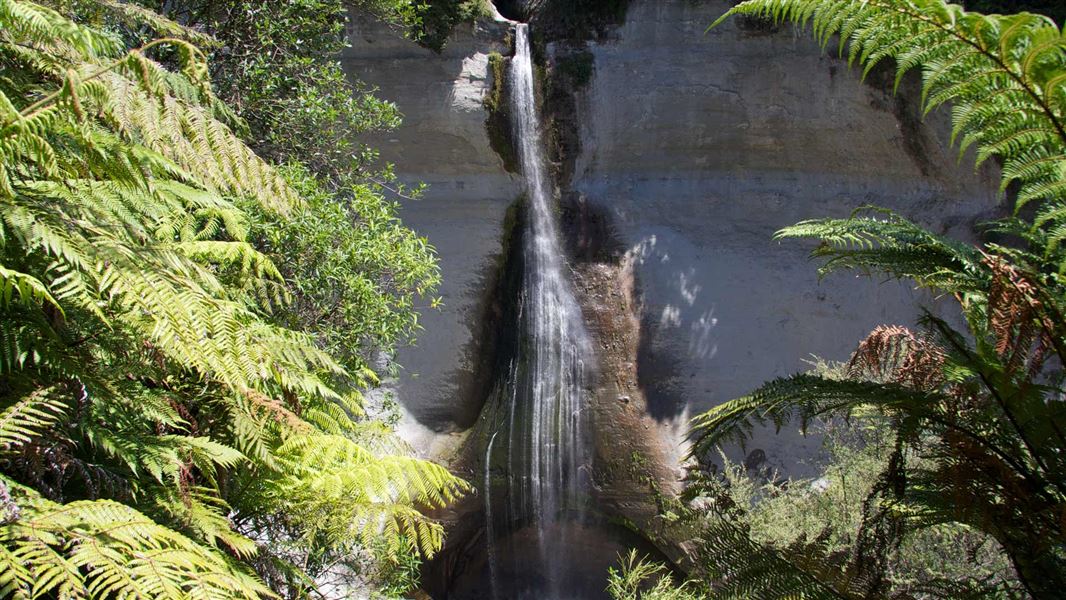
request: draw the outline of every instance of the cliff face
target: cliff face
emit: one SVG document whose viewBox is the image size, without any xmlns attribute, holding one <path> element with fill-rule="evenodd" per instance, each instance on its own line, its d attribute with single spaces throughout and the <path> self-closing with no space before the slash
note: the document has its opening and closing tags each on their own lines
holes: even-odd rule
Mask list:
<svg viewBox="0 0 1066 600">
<path fill-rule="evenodd" d="M 733 20 L 705 34 L 706 27 L 731 6 L 728 1 L 634 0 L 623 25 L 601 41 L 586 45 L 594 57 L 591 80 L 577 94 L 575 115 L 579 145 L 568 187 L 585 213 L 597 214 L 633 269 L 641 325 L 636 359 L 637 387 L 645 395 L 647 412 L 661 422 L 683 423 L 688 417 L 749 391 L 766 379 L 803 370 L 812 355 L 843 361 L 866 333 L 879 323 L 915 324 L 918 303 L 931 304 L 931 299 L 912 291 L 913 284 L 835 276 L 818 283 L 815 265 L 806 260 L 809 244 L 770 241 L 776 229 L 812 217 L 843 216 L 864 203 L 889 207 L 938 231 L 969 238 L 975 222 L 989 217 L 997 202 L 989 174 L 974 174 L 972 160 L 956 161 L 957 152 L 947 147 L 947 114 L 933 114 L 924 125 L 918 115 L 916 82 L 907 81 L 898 100 L 891 95 L 891 73 L 874 73 L 867 84 L 844 61 L 823 54 L 807 33 Z M 816 444 L 789 433 L 761 436 L 749 449 L 761 450 L 750 457 L 794 472 L 802 469 L 796 461 L 816 454 Z M 676 428 L 661 428 L 664 448 L 677 448 Z"/>
<path fill-rule="evenodd" d="M 915 82 L 907 81 L 899 100 L 890 94 L 891 77 L 875 72 L 866 84 L 841 60 L 826 55 L 803 33 L 734 20 L 706 34 L 706 26 L 731 6 L 729 1 L 632 0 L 624 23 L 596 42 L 548 46 L 549 68 L 578 51 L 591 57 L 591 77 L 570 90 L 572 103 L 557 121 L 574 143 L 564 144 L 562 195 L 576 260 L 577 283 L 608 368 L 598 387 L 599 400 L 630 416 L 643 434 L 634 436 L 665 470 L 678 455 L 686 418 L 750 390 L 768 378 L 801 370 L 811 355 L 840 360 L 878 323 L 914 324 L 918 303 L 932 303 L 908 284 L 839 276 L 819 282 L 805 244 L 771 242 L 773 231 L 806 218 L 845 215 L 862 204 L 884 205 L 943 232 L 970 238 L 974 223 L 992 216 L 997 204 L 988 173 L 977 173 L 947 145 L 946 114 L 919 121 Z M 473 424 L 487 393 L 483 363 L 499 323 L 490 323 L 507 210 L 521 188 L 490 148 L 481 101 L 492 85 L 487 55 L 492 49 L 506 53 L 507 23 L 485 23 L 459 31 L 439 57 L 376 26 L 356 21 L 346 63 L 352 74 L 374 85 L 408 116 L 403 128 L 375 142 L 404 179 L 430 183 L 427 199 L 406 205 L 402 216 L 440 250 L 445 279 L 443 312 L 427 312 L 418 348 L 402 350 L 397 395 L 417 423 L 438 433 L 461 432 Z M 817 444 L 789 433 L 757 439 L 752 459 L 799 471 L 796 460 L 815 455 Z M 626 318 L 610 319 L 612 301 Z M 600 435 L 617 438 L 613 425 Z"/>
<path fill-rule="evenodd" d="M 478 414 L 484 382 L 479 380 L 477 363 L 494 334 L 487 328 L 485 315 L 493 310 L 489 296 L 497 276 L 504 240 L 508 208 L 520 194 L 520 181 L 504 170 L 502 160 L 490 147 L 483 101 L 493 84 L 488 55 L 494 51 L 506 54 L 509 23 L 490 20 L 458 27 L 441 55 L 421 47 L 380 23 L 354 14 L 349 31 L 350 46 L 343 58 L 346 70 L 354 78 L 378 88 L 380 97 L 395 102 L 405 117 L 401 129 L 366 140 L 380 151 L 382 160 L 396 165 L 396 172 L 404 183 L 425 182 L 430 186 L 421 200 L 404 202 L 402 217 L 406 224 L 429 239 L 439 252 L 444 282 L 440 291 L 444 306 L 439 310 L 423 310 L 418 347 L 400 349 L 397 359 L 404 368 L 394 385 L 399 401 L 410 414 L 407 433 L 415 440 L 428 444 L 446 437 L 438 434 L 460 431 L 472 426 Z"/>
</svg>

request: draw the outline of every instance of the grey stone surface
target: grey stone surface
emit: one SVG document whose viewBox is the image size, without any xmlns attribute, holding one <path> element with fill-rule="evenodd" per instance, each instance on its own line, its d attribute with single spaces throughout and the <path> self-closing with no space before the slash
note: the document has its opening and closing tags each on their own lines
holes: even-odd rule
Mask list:
<svg viewBox="0 0 1066 600">
<path fill-rule="evenodd" d="M 819 282 L 805 243 L 770 241 L 774 231 L 804 218 L 845 215 L 863 203 L 886 205 L 939 231 L 969 238 L 974 223 L 991 215 L 997 203 L 989 172 L 976 173 L 947 146 L 946 115 L 934 114 L 926 126 L 916 123 L 912 92 L 902 104 L 880 87 L 864 83 L 843 61 L 823 53 L 807 34 L 786 28 L 771 34 L 729 22 L 707 34 L 704 29 L 731 4 L 726 0 L 633 0 L 626 21 L 604 40 L 587 45 L 595 57 L 593 78 L 576 99 L 581 145 L 569 187 L 609 217 L 609 229 L 628 250 L 634 269 L 641 327 L 636 370 L 650 412 L 663 426 L 647 429 L 672 457 L 680 454 L 685 418 L 750 390 L 768 378 L 803 370 L 811 354 L 840 361 L 878 323 L 914 324 L 918 305 L 934 302 L 907 283 L 884 282 L 841 275 Z M 472 422 L 481 400 L 468 394 L 480 339 L 480 311 L 501 246 L 505 209 L 521 191 L 521 180 L 508 174 L 489 145 L 481 102 L 491 85 L 487 53 L 502 51 L 509 24 L 488 22 L 459 30 L 439 56 L 367 20 L 355 19 L 345 65 L 351 75 L 376 86 L 407 115 L 404 126 L 372 141 L 405 181 L 425 181 L 431 186 L 424 200 L 404 204 L 403 218 L 440 250 L 444 279 L 444 310 L 425 312 L 419 346 L 401 350 L 397 394 L 411 416 L 404 433 L 424 452 L 442 457 L 461 443 L 458 433 Z M 797 462 L 817 454 L 817 442 L 786 432 L 779 436 L 763 435 L 755 443 L 771 464 L 801 473 Z"/>
<path fill-rule="evenodd" d="M 510 24 L 494 19 L 460 27 L 440 55 L 421 47 L 372 19 L 354 13 L 348 30 L 351 45 L 342 59 L 347 74 L 379 89 L 379 96 L 395 103 L 406 118 L 399 130 L 368 138 L 368 143 L 380 150 L 383 161 L 394 163 L 397 175 L 406 183 L 424 182 L 430 185 L 421 201 L 404 201 L 401 216 L 406 224 L 428 238 L 440 254 L 443 279 L 443 309 L 422 311 L 423 330 L 416 347 L 400 349 L 397 359 L 404 368 L 394 384 L 399 401 L 410 412 L 410 429 L 424 431 L 427 444 L 435 438 L 432 432 L 447 432 L 470 426 L 480 406 L 467 400 L 480 338 L 480 308 L 501 249 L 505 212 L 520 192 L 519 180 L 505 172 L 500 158 L 491 150 L 484 123 L 486 116 L 482 102 L 493 83 L 487 57 L 492 50 L 507 54 L 505 43 Z"/>
<path fill-rule="evenodd" d="M 955 151 L 946 146 L 946 115 L 934 114 L 928 126 L 916 124 L 912 107 L 898 104 L 887 92 L 864 83 L 842 60 L 825 55 L 806 33 L 786 29 L 772 34 L 738 28 L 735 20 L 705 34 L 706 26 L 731 5 L 728 1 L 634 0 L 624 24 L 603 41 L 588 45 L 595 58 L 593 79 L 577 100 L 581 147 L 571 187 L 609 215 L 612 231 L 634 256 L 642 325 L 638 370 L 651 414 L 674 424 L 748 391 L 769 378 L 805 369 L 810 355 L 844 360 L 861 338 L 879 323 L 914 324 L 918 305 L 933 300 L 912 290 L 912 284 L 835 276 L 819 283 L 805 243 L 770 241 L 775 230 L 805 218 L 846 215 L 855 207 L 869 203 L 888 206 L 939 231 L 970 237 L 975 220 L 987 218 L 997 203 L 989 173 L 975 174 L 970 160 L 957 164 Z M 763 434 L 755 442 L 771 464 L 795 473 L 804 471 L 797 463 L 816 454 L 817 443 L 787 431 L 781 435 Z M 681 439 L 662 439 L 666 448 L 677 448 Z"/>
</svg>

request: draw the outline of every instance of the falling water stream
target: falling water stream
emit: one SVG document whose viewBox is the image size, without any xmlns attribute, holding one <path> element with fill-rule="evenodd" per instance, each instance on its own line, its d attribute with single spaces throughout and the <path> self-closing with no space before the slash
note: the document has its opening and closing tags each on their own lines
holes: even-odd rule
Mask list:
<svg viewBox="0 0 1066 600">
<path fill-rule="evenodd" d="M 519 24 L 516 31 L 516 50 L 511 69 L 512 110 L 521 166 L 526 179 L 529 208 L 529 231 L 526 237 L 524 306 L 528 338 L 527 368 L 524 373 L 530 394 L 526 419 L 528 434 L 510 443 L 526 443 L 524 462 L 511 468 L 523 469 L 523 488 L 518 496 L 523 508 L 534 522 L 547 524 L 555 520 L 559 510 L 578 508 L 582 491 L 578 473 L 588 456 L 584 410 L 586 369 L 585 360 L 592 356 L 591 347 L 579 306 L 576 302 L 566 270 L 551 195 L 534 95 L 533 73 L 527 25 Z"/>
<path fill-rule="evenodd" d="M 510 108 L 514 138 L 526 184 L 526 198 L 520 245 L 521 288 L 514 306 L 515 329 L 495 389 L 487 404 L 483 478 L 484 528 L 467 523 L 484 543 L 457 545 L 451 560 L 439 560 L 437 574 L 444 575 L 439 595 L 450 600 L 604 600 L 608 568 L 616 565 L 618 554 L 632 548 L 655 552 L 643 538 L 608 518 L 609 511 L 598 505 L 592 482 L 594 427 L 590 405 L 597 374 L 594 346 L 576 298 L 564 252 L 534 92 L 534 76 L 528 26 L 516 26 L 515 51 L 509 74 Z"/>
<path fill-rule="evenodd" d="M 587 362 L 593 355 L 588 334 L 570 283 L 559 234 L 534 93 L 533 69 L 527 24 L 519 24 L 516 29 L 516 48 L 510 71 L 511 111 L 520 164 L 525 177 L 528 203 L 527 229 L 524 236 L 523 256 L 525 265 L 521 311 L 522 339 L 518 360 L 521 368 L 513 369 L 510 378 L 507 463 L 508 477 L 508 520 L 536 533 L 522 544 L 536 543 L 537 564 L 524 565 L 542 574 L 543 589 L 525 591 L 530 597 L 549 598 L 569 597 L 563 586 L 569 542 L 565 523 L 579 523 L 586 494 L 583 472 L 587 472 L 590 452 L 585 411 L 586 399 Z M 495 542 L 490 522 L 488 556 L 494 595 L 498 586 Z M 491 462 L 491 440 L 485 462 Z M 491 519 L 492 507 L 486 505 L 486 513 Z"/>
</svg>

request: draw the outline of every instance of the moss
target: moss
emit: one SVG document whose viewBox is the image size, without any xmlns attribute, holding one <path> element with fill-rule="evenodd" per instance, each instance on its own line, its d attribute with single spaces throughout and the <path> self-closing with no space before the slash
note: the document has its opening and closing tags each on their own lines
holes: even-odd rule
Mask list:
<svg viewBox="0 0 1066 600">
<path fill-rule="evenodd" d="M 489 69 L 493 75 L 493 85 L 491 90 L 484 100 L 485 109 L 491 112 L 495 112 L 501 109 L 504 101 L 504 85 L 506 69 L 506 59 L 498 52 L 493 51 L 488 55 Z"/>
<path fill-rule="evenodd" d="M 497 268 L 502 272 L 507 268 L 507 264 L 512 252 L 517 246 L 516 241 L 520 236 L 520 229 L 523 225 L 521 214 L 527 202 L 527 198 L 525 194 L 520 194 L 508 207 L 505 213 L 502 226 L 503 234 L 501 242 L 502 251 L 497 259 Z"/>
<path fill-rule="evenodd" d="M 507 100 L 508 96 L 507 60 L 499 52 L 491 52 L 488 57 L 490 70 L 492 74 L 492 87 L 484 100 L 484 107 L 487 113 L 485 125 L 491 147 L 503 161 L 504 167 L 508 172 L 519 173 L 518 162 L 514 144 L 511 121 L 510 108 Z"/>
<path fill-rule="evenodd" d="M 736 20 L 737 27 L 742 32 L 750 36 L 754 36 L 771 35 L 777 33 L 781 30 L 781 24 L 771 18 L 751 15 L 739 15 Z"/>
</svg>

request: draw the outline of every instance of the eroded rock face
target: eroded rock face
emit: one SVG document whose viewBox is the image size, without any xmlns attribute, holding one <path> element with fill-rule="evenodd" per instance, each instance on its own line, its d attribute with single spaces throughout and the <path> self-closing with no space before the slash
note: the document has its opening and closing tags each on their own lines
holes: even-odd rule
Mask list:
<svg viewBox="0 0 1066 600">
<path fill-rule="evenodd" d="M 910 284 L 837 275 L 819 282 L 805 243 L 771 241 L 774 231 L 806 218 L 846 215 L 864 203 L 890 207 L 936 231 L 972 239 L 974 224 L 997 214 L 994 174 L 975 171 L 947 145 L 947 114 L 934 114 L 924 125 L 918 117 L 916 82 L 907 80 L 899 97 L 890 94 L 891 77 L 875 72 L 866 84 L 841 60 L 825 55 L 806 33 L 735 19 L 706 34 L 704 29 L 732 4 L 727 0 L 633 0 L 624 23 L 593 43 L 549 45 L 547 55 L 557 68 L 565 55 L 591 56 L 591 76 L 573 90 L 556 122 L 574 130 L 559 136 L 562 210 L 576 290 L 598 352 L 599 376 L 593 384 L 596 456 L 592 477 L 599 514 L 622 517 L 653 534 L 656 509 L 650 490 L 675 490 L 688 418 L 751 390 L 768 379 L 806 369 L 810 355 L 842 361 L 874 326 L 884 323 L 914 324 L 919 306 L 935 304 Z M 443 311 L 425 311 L 419 346 L 402 350 L 396 392 L 411 416 L 403 432 L 422 454 L 444 461 L 481 486 L 487 426 L 475 427 L 480 410 L 503 410 L 489 393 L 500 371 L 500 332 L 514 325 L 514 280 L 521 261 L 506 262 L 507 240 L 517 222 L 508 214 L 523 186 L 492 150 L 482 101 L 493 85 L 488 52 L 506 53 L 510 24 L 499 20 L 460 28 L 440 56 L 421 48 L 380 25 L 356 18 L 345 63 L 352 75 L 379 88 L 381 97 L 395 101 L 407 117 L 401 129 L 371 141 L 405 181 L 430 183 L 425 200 L 404 203 L 403 219 L 439 249 L 443 270 Z M 449 525 L 449 547 L 427 579 L 443 590 L 475 561 L 485 535 L 481 495 L 439 516 Z M 820 442 L 786 431 L 764 432 L 737 458 L 749 466 L 805 476 Z"/>
<path fill-rule="evenodd" d="M 595 212 L 606 215 L 608 235 L 625 249 L 625 263 L 633 265 L 640 327 L 635 369 L 648 413 L 665 426 L 649 429 L 674 454 L 683 444 L 676 426 L 695 414 L 747 392 L 772 377 L 804 370 L 811 355 L 843 361 L 863 336 L 879 323 L 915 324 L 919 304 L 933 303 L 910 284 L 837 276 L 818 282 L 815 266 L 805 258 L 810 246 L 795 242 L 771 242 L 775 230 L 806 218 L 845 215 L 862 204 L 887 206 L 938 231 L 970 239 L 975 222 L 988 219 L 997 208 L 990 174 L 975 174 L 969 159 L 957 164 L 955 151 L 947 147 L 946 114 L 934 114 L 925 125 L 917 119 L 913 81 L 898 100 L 878 80 L 866 85 L 842 60 L 825 55 L 806 33 L 733 20 L 706 34 L 705 27 L 730 7 L 729 1 L 633 0 L 624 24 L 603 40 L 586 45 L 594 57 L 592 78 L 575 99 L 580 148 L 567 189 Z M 753 445 L 771 466 L 802 474 L 804 460 L 817 455 L 818 443 L 789 432 L 761 435 Z"/>
<path fill-rule="evenodd" d="M 439 251 L 443 276 L 443 309 L 422 311 L 423 330 L 416 347 L 401 349 L 396 360 L 404 367 L 396 383 L 397 398 L 410 414 L 407 432 L 423 451 L 439 453 L 428 446 L 447 437 L 438 434 L 466 430 L 476 421 L 486 374 L 479 374 L 476 364 L 486 342 L 494 336 L 485 328 L 487 295 L 494 285 L 502 250 L 507 210 L 520 192 L 520 181 L 506 172 L 501 159 L 490 147 L 483 101 L 493 84 L 488 55 L 492 51 L 508 54 L 509 22 L 488 20 L 459 27 L 440 55 L 421 47 L 374 20 L 353 13 L 349 35 L 352 46 L 343 57 L 346 71 L 354 78 L 379 88 L 379 97 L 395 102 L 405 117 L 400 129 L 366 140 L 381 151 L 382 160 L 393 163 L 401 180 L 407 183 L 425 182 L 430 186 L 421 201 L 403 201 L 402 218 L 406 224 L 428 239 Z"/>
<path fill-rule="evenodd" d="M 658 425 L 644 430 L 658 442 L 667 461 L 680 455 L 684 419 L 750 390 L 768 378 L 801 370 L 811 355 L 844 360 L 859 339 L 880 322 L 914 324 L 918 304 L 931 302 L 908 284 L 835 276 L 819 283 L 803 243 L 770 241 L 774 230 L 805 218 L 843 215 L 866 203 L 888 206 L 939 231 L 970 238 L 974 223 L 994 215 L 997 203 L 989 173 L 976 173 L 947 146 L 947 115 L 934 113 L 924 125 L 917 116 L 915 82 L 905 82 L 902 96 L 891 96 L 885 74 L 874 73 L 866 84 L 843 61 L 823 53 L 807 34 L 735 19 L 706 34 L 705 27 L 730 6 L 729 0 L 633 0 L 624 24 L 582 49 L 593 56 L 591 79 L 574 94 L 575 149 L 569 145 L 561 191 L 568 200 L 578 199 L 601 221 L 593 233 L 622 249 L 606 261 L 631 276 L 634 298 L 625 322 L 639 323 L 632 335 L 606 329 L 596 335 L 614 336 L 637 354 L 604 358 L 636 371 L 636 381 L 602 388 L 602 395 L 627 396 Z M 405 181 L 431 184 L 424 201 L 405 202 L 403 219 L 437 246 L 443 266 L 443 311 L 425 310 L 419 346 L 401 350 L 397 395 L 412 416 L 407 432 L 422 449 L 443 459 L 451 447 L 432 445 L 472 426 L 493 382 L 483 363 L 500 323 L 489 323 L 507 227 L 506 214 L 522 187 L 491 148 L 482 101 L 493 85 L 488 52 L 508 53 L 509 22 L 491 21 L 461 27 L 438 56 L 381 25 L 355 16 L 344 64 L 352 75 L 380 89 L 380 95 L 397 103 L 407 120 L 399 130 L 370 140 Z M 817 453 L 817 443 L 786 433 L 754 444 L 771 465 L 803 471 L 796 463 Z M 587 317 L 603 322 L 605 306 L 587 306 Z"/>
</svg>

